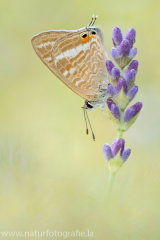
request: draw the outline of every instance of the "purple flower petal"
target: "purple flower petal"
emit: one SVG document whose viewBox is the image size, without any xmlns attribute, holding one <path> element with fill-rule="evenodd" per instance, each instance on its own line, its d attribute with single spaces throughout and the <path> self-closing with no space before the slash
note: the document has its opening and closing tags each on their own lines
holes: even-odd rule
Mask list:
<svg viewBox="0 0 160 240">
<path fill-rule="evenodd" d="M 131 153 L 131 149 L 127 148 L 126 147 L 122 153 L 121 158 L 123 161 L 124 162 L 127 160 Z"/>
<path fill-rule="evenodd" d="M 114 143 L 114 145 L 112 147 L 112 152 L 115 157 L 118 153 L 120 149 L 124 147 L 124 139 L 120 138 Z"/>
<path fill-rule="evenodd" d="M 114 157 L 113 156 L 111 148 L 109 145 L 110 144 L 105 143 L 103 146 L 103 152 L 105 157 L 108 162 L 109 162 L 110 159 Z"/>
<path fill-rule="evenodd" d="M 127 68 L 124 72 L 124 77 L 126 80 L 128 85 L 130 85 L 130 84 L 135 77 L 136 73 L 137 72 L 133 69 L 129 70 L 128 72 Z"/>
<path fill-rule="evenodd" d="M 111 112 L 111 105 L 114 104 L 115 104 L 113 100 L 110 98 L 108 98 L 106 103 L 107 103 L 109 109 Z"/>
<path fill-rule="evenodd" d="M 111 107 L 111 112 L 114 117 L 115 118 L 120 121 L 121 117 L 121 112 L 118 106 L 114 104 L 112 104 Z"/>
<path fill-rule="evenodd" d="M 128 71 L 134 69 L 137 73 L 139 62 L 137 60 L 133 60 L 128 67 L 127 70 Z"/>
<path fill-rule="evenodd" d="M 129 122 L 134 116 L 135 110 L 131 108 L 128 108 L 125 112 L 123 120 L 124 123 Z"/>
<path fill-rule="evenodd" d="M 115 68 L 112 68 L 111 74 L 114 79 L 121 77 L 120 76 L 120 71 L 117 67 L 113 67 Z"/>
<path fill-rule="evenodd" d="M 121 57 L 126 56 L 128 56 L 130 52 L 130 48 L 129 41 L 127 39 L 123 39 L 119 47 L 118 52 Z"/>
<path fill-rule="evenodd" d="M 132 59 L 133 58 L 136 56 L 137 52 L 137 48 L 132 48 L 130 52 L 129 53 L 128 57 Z"/>
<path fill-rule="evenodd" d="M 128 88 L 128 86 L 126 80 L 122 77 L 120 78 L 119 79 L 117 85 L 117 91 L 120 92 L 122 88 L 123 87 L 125 94 L 127 94 Z"/>
<path fill-rule="evenodd" d="M 112 84 L 108 84 L 107 87 L 107 89 L 108 93 L 112 96 L 110 97 L 114 97 L 117 93 L 117 90 L 116 89 Z"/>
<path fill-rule="evenodd" d="M 125 144 L 125 140 L 123 138 L 122 141 L 123 139 L 122 143 L 120 155 L 122 155 L 122 154 L 124 150 Z"/>
<path fill-rule="evenodd" d="M 122 41 L 123 37 L 121 30 L 119 27 L 115 27 L 113 30 L 112 38 L 114 46 L 116 47 L 116 46 L 120 45 L 121 41 Z"/>
<path fill-rule="evenodd" d="M 138 87 L 135 83 L 128 92 L 127 95 L 130 101 L 133 99 L 138 91 Z"/>
<path fill-rule="evenodd" d="M 125 40 L 126 38 L 129 42 L 131 49 L 135 41 L 136 34 L 136 30 L 134 28 L 130 28 L 132 29 L 129 29 L 125 36 Z"/>
<path fill-rule="evenodd" d="M 107 60 L 106 63 L 107 70 L 111 76 L 112 72 L 111 74 L 112 68 L 116 67 L 115 66 L 111 60 Z"/>
<path fill-rule="evenodd" d="M 116 48 L 111 48 L 110 53 L 113 59 L 116 61 L 120 56 Z"/>
<path fill-rule="evenodd" d="M 131 107 L 133 110 L 134 108 L 134 116 L 138 114 L 140 111 L 142 107 L 143 106 L 141 102 L 138 102 Z"/>
<path fill-rule="evenodd" d="M 111 148 L 112 149 L 117 141 L 117 139 L 116 137 L 113 141 Z"/>
</svg>

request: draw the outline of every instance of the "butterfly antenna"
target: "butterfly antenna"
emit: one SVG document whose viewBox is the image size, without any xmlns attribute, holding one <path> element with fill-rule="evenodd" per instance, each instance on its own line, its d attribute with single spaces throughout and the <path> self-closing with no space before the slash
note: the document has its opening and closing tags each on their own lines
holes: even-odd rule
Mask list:
<svg viewBox="0 0 160 240">
<path fill-rule="evenodd" d="M 93 141 L 95 141 L 95 136 L 92 129 L 89 119 L 87 112 L 87 111 L 86 109 L 86 114 L 88 122 L 89 122 L 90 128 L 92 132 Z"/>
<path fill-rule="evenodd" d="M 97 15 L 91 25 L 92 26 L 93 26 L 95 22 L 98 17 L 98 15 Z"/>
<path fill-rule="evenodd" d="M 87 28 L 90 26 L 92 26 L 92 23 L 94 19 L 94 14 L 93 14 L 91 22 L 88 24 Z"/>
<path fill-rule="evenodd" d="M 88 127 L 86 117 L 85 110 L 86 112 L 85 108 L 83 108 L 85 121 L 86 125 L 86 134 L 88 134 Z"/>
</svg>

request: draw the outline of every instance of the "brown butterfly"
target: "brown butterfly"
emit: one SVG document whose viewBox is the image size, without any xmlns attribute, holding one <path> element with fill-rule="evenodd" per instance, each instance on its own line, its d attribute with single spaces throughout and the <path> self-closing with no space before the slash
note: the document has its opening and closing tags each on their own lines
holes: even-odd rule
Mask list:
<svg viewBox="0 0 160 240">
<path fill-rule="evenodd" d="M 103 34 L 100 28 L 93 26 L 97 17 L 93 15 L 92 19 L 88 26 L 77 30 L 57 30 L 42 32 L 34 36 L 31 41 L 34 49 L 37 54 L 47 67 L 65 84 L 76 93 L 83 98 L 86 99 L 84 105 L 84 110 L 93 110 L 97 107 L 100 107 L 102 111 L 105 109 L 106 103 L 106 99 L 108 98 L 107 85 L 109 82 L 105 63 L 107 58 L 104 41 Z"/>
</svg>

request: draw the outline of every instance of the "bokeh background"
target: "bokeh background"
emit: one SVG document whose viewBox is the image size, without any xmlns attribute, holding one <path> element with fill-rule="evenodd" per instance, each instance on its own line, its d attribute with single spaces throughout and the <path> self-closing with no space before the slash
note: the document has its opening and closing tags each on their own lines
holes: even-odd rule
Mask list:
<svg viewBox="0 0 160 240">
<path fill-rule="evenodd" d="M 79 0 L 46 0 L 23 1 L 19 0 L 10 1 L 0 0 L 0 231 L 51 231 L 85 231 L 89 230 L 94 232 L 94 239 L 139 240 L 160 239 L 160 146 L 160 71 L 160 32 L 159 28 L 160 20 L 160 0 L 137 0 L 133 1 L 123 0 L 89 0 L 85 1 Z M 30 39 L 41 31 L 65 29 L 76 29 L 86 26 L 89 22 L 93 14 L 99 14 L 97 24 L 102 27 L 105 37 L 107 51 L 110 58 L 109 50 L 112 46 L 112 29 L 116 26 L 120 26 L 124 34 L 131 27 L 136 28 L 137 34 L 135 46 L 139 49 L 136 58 L 140 63 L 136 81 L 139 87 L 139 91 L 132 103 L 142 101 L 144 106 L 136 122 L 124 135 L 126 146 L 131 148 L 132 152 L 130 157 L 117 174 L 113 191 L 112 200 L 108 206 L 106 202 L 106 191 L 109 172 L 107 164 L 102 152 L 102 147 L 105 142 L 111 144 L 117 133 L 109 119 L 102 114 L 99 109 L 88 114 L 97 140 L 92 142 L 92 135 L 85 135 L 85 125 L 82 108 L 83 100 L 69 89 L 47 69 L 34 52 Z M 42 239 L 42 237 L 32 237 L 32 239 Z M 1 238 L 0 239 L 12 239 L 9 237 Z M 78 239 L 72 237 L 67 239 Z M 91 239 L 87 237 L 83 239 Z"/>
</svg>

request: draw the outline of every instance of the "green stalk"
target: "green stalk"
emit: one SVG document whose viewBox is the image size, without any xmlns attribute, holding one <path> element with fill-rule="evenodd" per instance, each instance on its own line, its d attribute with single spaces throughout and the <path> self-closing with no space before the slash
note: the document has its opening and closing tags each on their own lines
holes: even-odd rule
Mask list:
<svg viewBox="0 0 160 240">
<path fill-rule="evenodd" d="M 118 131 L 117 139 L 122 138 L 123 134 L 123 131 L 121 130 Z"/>
<path fill-rule="evenodd" d="M 124 110 L 121 110 L 121 115 L 120 128 L 118 130 L 118 134 L 117 138 L 120 139 L 118 138 L 122 138 L 123 134 L 123 120 L 124 114 Z"/>
<path fill-rule="evenodd" d="M 116 173 L 117 172 L 110 172 L 109 177 L 107 189 L 107 196 L 111 196 L 112 188 L 113 190 L 113 185 Z"/>
</svg>

